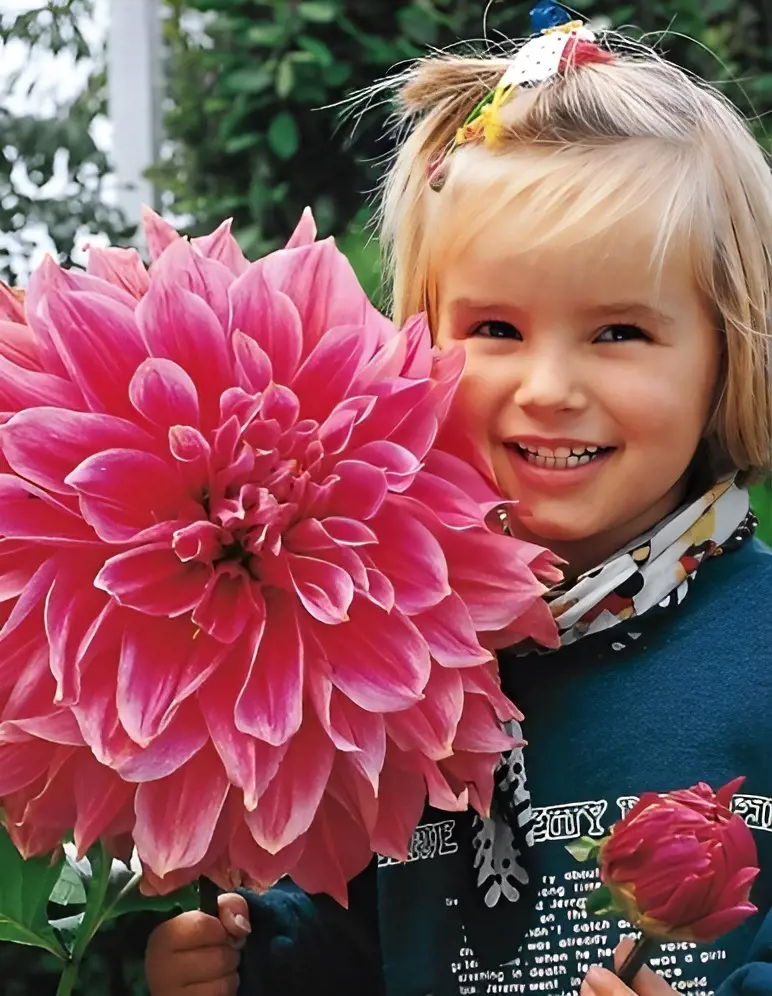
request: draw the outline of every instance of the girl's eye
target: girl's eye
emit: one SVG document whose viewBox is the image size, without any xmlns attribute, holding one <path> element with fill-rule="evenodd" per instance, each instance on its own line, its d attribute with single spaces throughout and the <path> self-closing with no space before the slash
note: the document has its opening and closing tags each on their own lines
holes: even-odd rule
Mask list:
<svg viewBox="0 0 772 996">
<path fill-rule="evenodd" d="M 485 338 L 494 339 L 505 339 L 522 340 L 522 335 L 518 329 L 509 323 L 504 321 L 487 321 L 475 327 L 472 334 Z"/>
<path fill-rule="evenodd" d="M 607 326 L 601 330 L 595 341 L 605 343 L 620 342 L 624 342 L 636 340 L 648 340 L 649 338 L 645 332 L 637 326 L 625 324 L 616 324 Z"/>
</svg>

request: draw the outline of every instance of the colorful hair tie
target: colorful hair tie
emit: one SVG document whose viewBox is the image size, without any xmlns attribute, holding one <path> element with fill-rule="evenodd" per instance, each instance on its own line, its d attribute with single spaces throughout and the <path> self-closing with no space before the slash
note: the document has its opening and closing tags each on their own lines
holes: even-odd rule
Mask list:
<svg viewBox="0 0 772 996">
<path fill-rule="evenodd" d="M 439 190 L 444 183 L 446 160 L 459 147 L 470 142 L 482 142 L 486 147 L 493 148 L 499 143 L 505 130 L 501 118 L 501 110 L 519 90 L 541 84 L 579 65 L 614 62 L 614 57 L 596 44 L 593 32 L 581 20 L 574 20 L 566 10 L 550 0 L 540 0 L 530 13 L 535 34 L 518 51 L 497 86 L 478 103 L 457 131 L 453 141 L 447 149 L 433 158 L 428 169 L 428 180 L 432 189 Z"/>
</svg>

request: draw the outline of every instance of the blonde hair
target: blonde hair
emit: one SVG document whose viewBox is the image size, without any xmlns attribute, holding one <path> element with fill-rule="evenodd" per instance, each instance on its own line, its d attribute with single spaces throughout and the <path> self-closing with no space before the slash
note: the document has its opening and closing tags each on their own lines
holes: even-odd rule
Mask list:
<svg viewBox="0 0 772 996">
<path fill-rule="evenodd" d="M 392 286 L 394 316 L 398 323 L 420 310 L 436 316 L 436 271 L 451 244 L 455 252 L 495 214 L 517 201 L 517 225 L 530 233 L 528 244 L 571 236 L 578 242 L 606 230 L 654 198 L 662 216 L 654 253 L 660 257 L 675 238 L 691 248 L 697 285 L 714 308 L 724 338 L 723 367 L 714 413 L 703 446 L 717 472 L 737 471 L 741 484 L 761 476 L 772 466 L 772 363 L 769 314 L 772 303 L 772 181 L 765 156 L 738 112 L 718 92 L 647 50 L 615 51 L 615 61 L 575 66 L 548 82 L 518 93 L 501 111 L 503 134 L 494 149 L 476 143 L 457 148 L 447 161 L 445 187 L 432 191 L 426 176 L 430 166 L 448 147 L 467 115 L 499 82 L 512 58 L 436 55 L 417 62 L 398 80 L 402 121 L 407 131 L 385 184 L 381 221 Z"/>
</svg>

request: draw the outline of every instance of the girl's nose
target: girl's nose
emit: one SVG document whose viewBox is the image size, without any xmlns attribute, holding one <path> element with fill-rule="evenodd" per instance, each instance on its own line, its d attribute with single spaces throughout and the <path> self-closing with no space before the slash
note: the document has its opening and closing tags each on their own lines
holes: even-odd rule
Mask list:
<svg viewBox="0 0 772 996">
<path fill-rule="evenodd" d="M 536 409 L 548 412 L 558 412 L 564 410 L 577 410 L 586 406 L 586 392 L 581 386 L 576 368 L 564 352 L 555 350 L 541 353 L 536 353 L 528 357 L 522 357 L 522 363 L 518 365 L 518 378 L 514 393 L 514 399 L 518 407 L 525 409 Z"/>
</svg>

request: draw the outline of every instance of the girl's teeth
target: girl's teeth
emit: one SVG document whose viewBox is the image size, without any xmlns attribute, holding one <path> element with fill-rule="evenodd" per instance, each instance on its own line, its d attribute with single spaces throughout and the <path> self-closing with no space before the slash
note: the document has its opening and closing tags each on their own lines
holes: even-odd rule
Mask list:
<svg viewBox="0 0 772 996">
<path fill-rule="evenodd" d="M 584 465 L 588 463 L 598 455 L 601 448 L 597 446 L 586 446 L 581 448 L 572 448 L 562 447 L 552 450 L 545 447 L 539 447 L 538 449 L 521 446 L 520 451 L 528 462 L 540 467 L 562 470 Z"/>
</svg>

